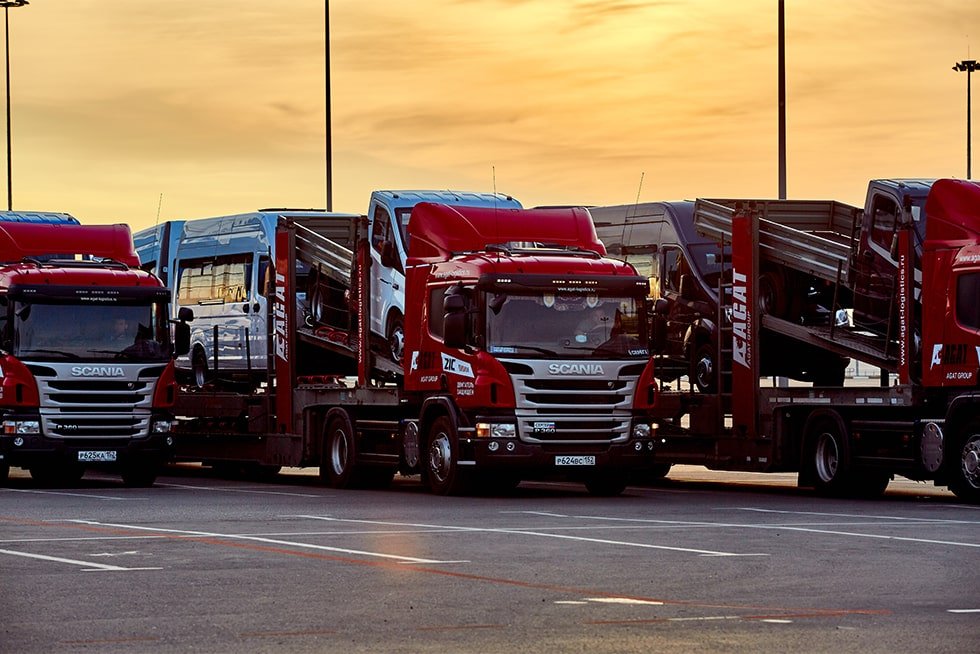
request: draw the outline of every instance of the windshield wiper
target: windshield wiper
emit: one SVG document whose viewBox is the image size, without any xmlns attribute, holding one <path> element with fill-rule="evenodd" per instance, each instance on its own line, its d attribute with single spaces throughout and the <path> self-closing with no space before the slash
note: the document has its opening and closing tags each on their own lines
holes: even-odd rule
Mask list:
<svg viewBox="0 0 980 654">
<path fill-rule="evenodd" d="M 28 349 L 20 350 L 18 354 L 22 355 L 28 353 L 52 354 L 66 357 L 64 358 L 76 359 L 80 358 L 78 354 L 72 352 L 50 349 L 38 349 L 30 348 Z"/>
</svg>

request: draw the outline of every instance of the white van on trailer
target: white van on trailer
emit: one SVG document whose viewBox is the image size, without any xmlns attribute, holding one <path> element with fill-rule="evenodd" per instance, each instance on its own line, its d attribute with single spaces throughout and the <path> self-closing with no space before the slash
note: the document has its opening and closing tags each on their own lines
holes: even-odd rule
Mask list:
<svg viewBox="0 0 980 654">
<path fill-rule="evenodd" d="M 173 296 L 172 310 L 175 318 L 183 307 L 193 310 L 190 353 L 177 359 L 178 368 L 185 374 L 190 373 L 196 386 L 202 387 L 218 375 L 224 378 L 247 379 L 264 375 L 268 365 L 269 315 L 268 295 L 272 286 L 272 264 L 275 254 L 274 234 L 279 217 L 287 217 L 301 224 L 304 217 L 319 218 L 334 216 L 350 220 L 351 214 L 331 214 L 319 210 L 263 209 L 255 212 L 193 220 L 173 221 L 138 232 L 134 237 L 143 266 L 160 277 L 169 287 Z"/>
</svg>

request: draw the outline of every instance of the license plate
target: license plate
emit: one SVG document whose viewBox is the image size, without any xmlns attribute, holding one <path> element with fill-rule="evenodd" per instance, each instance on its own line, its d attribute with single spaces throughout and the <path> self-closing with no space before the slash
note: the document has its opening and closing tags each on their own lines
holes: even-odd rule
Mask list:
<svg viewBox="0 0 980 654">
<path fill-rule="evenodd" d="M 555 456 L 555 466 L 595 466 L 595 456 Z"/>
<path fill-rule="evenodd" d="M 115 462 L 117 459 L 117 451 L 78 451 L 78 461 L 83 462 Z"/>
</svg>

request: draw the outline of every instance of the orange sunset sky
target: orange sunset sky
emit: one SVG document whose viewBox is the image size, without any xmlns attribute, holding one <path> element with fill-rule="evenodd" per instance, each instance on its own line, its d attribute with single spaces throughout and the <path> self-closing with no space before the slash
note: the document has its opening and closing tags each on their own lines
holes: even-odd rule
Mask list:
<svg viewBox="0 0 980 654">
<path fill-rule="evenodd" d="M 331 0 L 330 5 L 332 76 L 334 210 L 363 213 L 372 188 L 449 188 L 510 193 L 529 206 L 544 204 L 609 204 L 715 196 L 777 196 L 777 0 Z M 14 209 L 68 211 L 87 223 L 126 222 L 137 230 L 160 220 L 227 214 L 273 206 L 325 207 L 323 1 L 313 0 L 32 0 L 29 6 L 9 10 Z M 873 177 L 966 177 L 966 74 L 950 70 L 956 61 L 980 56 L 980 2 L 961 0 L 786 0 L 788 196 L 862 202 L 866 180 Z"/>
</svg>

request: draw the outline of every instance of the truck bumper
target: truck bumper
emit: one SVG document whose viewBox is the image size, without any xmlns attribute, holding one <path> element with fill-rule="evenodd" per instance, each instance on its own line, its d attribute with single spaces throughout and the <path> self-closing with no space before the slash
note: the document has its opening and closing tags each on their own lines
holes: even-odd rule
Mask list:
<svg viewBox="0 0 980 654">
<path fill-rule="evenodd" d="M 57 462 L 78 463 L 85 465 L 103 465 L 124 464 L 135 461 L 155 461 L 163 463 L 172 460 L 174 456 L 174 440 L 172 432 L 152 432 L 145 436 L 134 438 L 81 438 L 77 439 L 53 438 L 42 433 L 39 427 L 35 433 L 18 426 L 26 423 L 39 423 L 37 415 L 10 414 L 0 417 L 0 464 L 25 468 Z M 169 417 L 162 414 L 153 418 L 166 421 Z"/>
<path fill-rule="evenodd" d="M 657 463 L 654 459 L 654 442 L 647 439 L 631 439 L 625 443 L 598 446 L 592 445 L 545 445 L 524 443 L 517 439 L 490 439 L 460 438 L 460 465 L 488 470 L 497 469 L 515 472 L 527 478 L 556 476 L 571 478 L 587 477 L 601 471 L 641 472 L 652 469 Z"/>
</svg>

